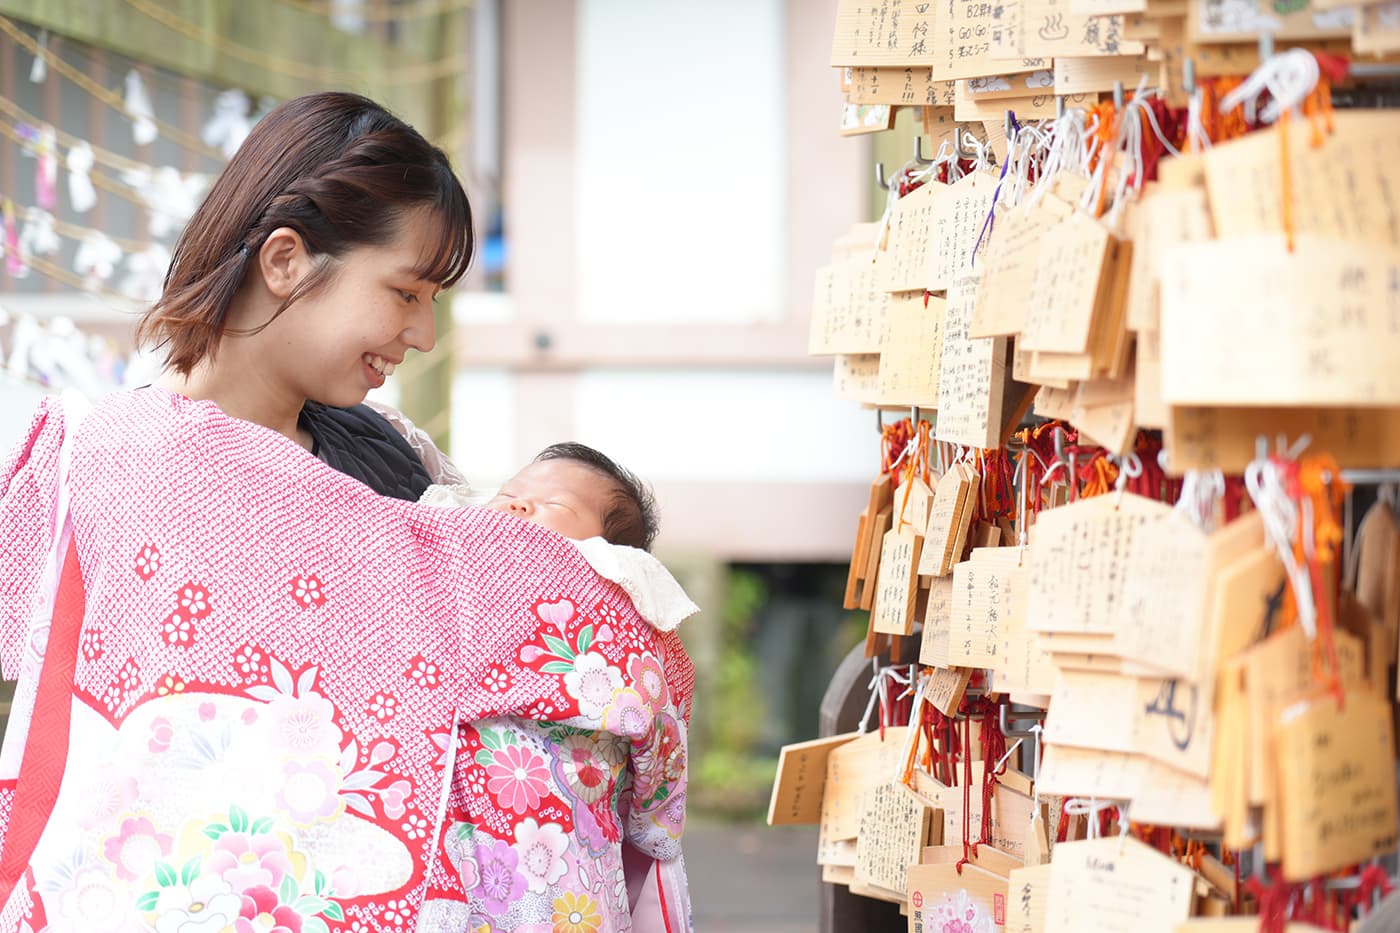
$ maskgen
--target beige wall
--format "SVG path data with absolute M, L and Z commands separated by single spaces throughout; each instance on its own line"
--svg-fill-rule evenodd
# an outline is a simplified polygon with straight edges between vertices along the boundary
M 780 184 L 784 203 L 782 306 L 775 320 L 749 323 L 623 325 L 582 323 L 577 316 L 576 96 L 578 9 L 574 0 L 510 0 L 502 5 L 502 193 L 508 233 L 508 321 L 459 327 L 458 358 L 466 368 L 508 370 L 512 462 L 520 463 L 548 443 L 575 436 L 581 419 L 574 402 L 576 381 L 585 373 L 643 368 L 660 372 L 655 391 L 668 392 L 664 374 L 723 370 L 772 373 L 810 387 L 817 372 L 829 372 L 830 360 L 811 360 L 805 354 L 812 277 L 838 233 L 865 215 L 867 143 L 836 134 L 842 98 L 827 60 L 834 3 L 785 3 L 783 20 L 783 107 L 770 118 L 781 122 L 787 150 L 783 166 L 754 165 L 754 183 Z M 725 559 L 788 560 L 840 559 L 847 551 L 864 494 L 858 468 L 834 468 L 822 451 L 868 445 L 871 462 L 877 456 L 872 416 L 835 402 L 829 416 L 807 412 L 802 420 L 764 407 L 764 398 L 751 398 L 733 416 L 763 420 L 767 442 L 727 454 L 735 458 L 784 456 L 784 423 L 804 425 L 786 476 L 767 469 L 759 481 L 745 481 L 728 469 L 723 477 L 668 468 L 652 478 L 663 506 L 663 548 L 710 553 Z M 693 411 L 675 410 L 673 417 L 635 426 L 658 444 L 676 445 L 681 460 Z M 618 129 L 646 147 L 649 125 L 685 114 L 628 113 L 619 100 Z M 637 76 L 640 81 L 706 81 L 703 69 L 684 73 Z M 638 192 L 618 192 L 618 211 Z M 715 49 L 714 69 L 724 68 L 723 49 Z M 536 340 L 547 336 L 550 349 L 541 351 Z

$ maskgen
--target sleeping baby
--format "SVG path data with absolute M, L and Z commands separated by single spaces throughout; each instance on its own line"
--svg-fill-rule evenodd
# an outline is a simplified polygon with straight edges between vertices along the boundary
M 431 485 L 419 502 L 440 507 L 478 506 L 505 512 L 571 539 L 595 570 L 624 589 L 640 615 L 656 628 L 663 655 L 655 660 L 659 690 L 668 696 L 650 743 L 599 730 L 511 717 L 466 725 L 466 749 L 454 771 L 447 833 L 440 853 L 457 877 L 433 884 L 424 908 L 448 929 L 488 929 L 671 930 L 690 930 L 689 900 L 679 842 L 684 817 L 685 739 L 689 717 L 691 664 L 672 630 L 698 609 L 649 550 L 659 528 L 653 495 L 634 474 L 582 443 L 562 443 L 549 446 L 484 502 L 465 486 Z M 495 799 L 492 778 L 502 748 L 526 748 L 516 758 L 542 761 L 538 793 L 512 796 L 508 821 L 490 812 Z M 503 788 L 516 773 L 497 777 Z

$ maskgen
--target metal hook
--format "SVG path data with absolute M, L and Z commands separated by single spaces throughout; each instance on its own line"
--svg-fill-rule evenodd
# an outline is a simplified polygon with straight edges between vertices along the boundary
M 969 160 L 974 157 L 973 153 L 968 152 L 963 149 L 963 141 L 962 132 L 960 130 L 954 132 L 954 154 L 957 161 Z
M 1115 81 L 1113 85 L 1113 97 L 1115 109 L 1121 111 L 1124 101 L 1124 87 L 1122 81 Z
M 1261 63 L 1268 60 L 1274 56 L 1275 50 L 1274 36 L 1272 32 L 1266 31 L 1261 31 L 1258 38 L 1258 51 Z
M 1004 134 L 1009 144 L 1013 137 L 1014 133 L 1014 124 L 1015 120 L 1013 111 L 1008 109 L 1005 114 L 1005 119 Z
M 924 157 L 922 147 L 922 135 L 916 135 L 914 141 L 914 161 L 919 164 L 924 165 L 932 164 L 933 160 Z
M 1194 95 L 1196 88 L 1196 74 L 1194 58 L 1188 56 L 1183 63 L 1183 89 L 1189 95 Z
M 890 182 L 886 180 L 884 166 L 882 162 L 876 162 L 875 167 L 875 174 L 876 184 L 881 188 L 885 190 L 889 190 L 891 186 Z
M 1009 720 L 1013 719 L 1041 721 L 1044 713 L 1008 715 L 1008 704 L 1000 704 L 998 714 L 1000 730 L 1005 738 L 1027 738 L 1035 735 L 1035 730 L 1017 730 L 1010 727 Z
M 1066 104 L 1064 96 L 1056 96 L 1056 119 L 1062 118 L 1065 112 Z

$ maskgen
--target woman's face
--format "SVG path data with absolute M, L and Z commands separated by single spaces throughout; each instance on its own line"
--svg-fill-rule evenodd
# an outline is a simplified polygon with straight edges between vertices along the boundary
M 263 332 L 262 348 L 293 391 L 306 398 L 339 407 L 361 403 L 369 391 L 382 385 L 410 348 L 426 353 L 435 345 L 434 301 L 439 286 L 418 278 L 413 270 L 423 256 L 428 254 L 439 231 L 431 212 L 423 208 L 403 215 L 398 236 L 387 245 L 355 248 L 334 261 L 338 267 L 328 282 L 295 302 Z

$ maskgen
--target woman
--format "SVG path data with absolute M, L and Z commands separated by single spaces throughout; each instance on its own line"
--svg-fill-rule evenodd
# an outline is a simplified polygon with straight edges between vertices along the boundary
M 67 406 L 47 403 L 0 479 L 0 520 L 10 561 L 0 569 L 0 661 L 21 683 L 0 763 L 0 815 L 10 812 L 0 862 L 0 929 L 298 929 L 623 929 L 629 924 L 618 834 L 599 831 L 598 797 L 577 794 L 580 767 L 601 772 L 608 798 L 678 837 L 684 802 L 683 776 L 633 789 L 607 755 L 580 739 L 572 773 L 545 774 L 523 749 L 494 780 L 495 822 L 479 827 L 448 817 L 469 807 L 473 762 L 460 753 L 464 724 L 525 715 L 585 737 L 626 721 L 620 750 L 642 760 L 674 760 L 690 692 L 683 673 L 656 690 L 653 676 L 676 652 L 562 538 L 494 512 L 431 511 L 410 505 L 431 477 L 400 434 L 360 403 L 408 354 L 433 348 L 432 300 L 464 274 L 471 254 L 469 206 L 444 156 L 385 110 L 357 95 L 325 93 L 290 101 L 259 122 L 182 233 L 161 298 L 141 324 L 140 335 L 166 347 L 168 370 L 157 386 L 109 397 L 81 422 Z M 641 701 L 651 718 L 618 719 L 617 706 Z

